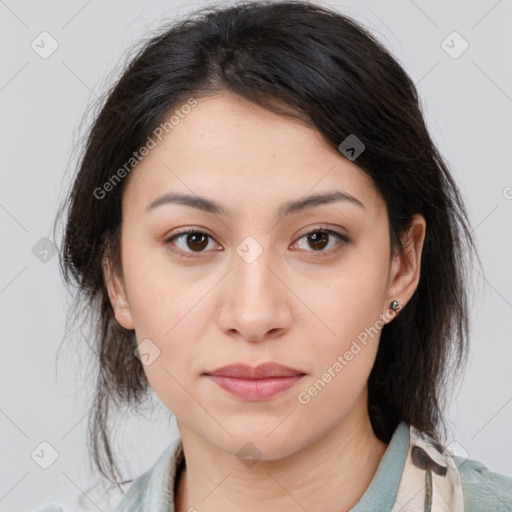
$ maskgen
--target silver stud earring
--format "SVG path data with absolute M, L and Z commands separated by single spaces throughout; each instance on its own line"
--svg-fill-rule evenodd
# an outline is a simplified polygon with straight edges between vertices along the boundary
M 396 311 L 400 309 L 401 307 L 400 303 L 398 301 L 394 300 L 390 302 L 390 308 L 394 311 Z

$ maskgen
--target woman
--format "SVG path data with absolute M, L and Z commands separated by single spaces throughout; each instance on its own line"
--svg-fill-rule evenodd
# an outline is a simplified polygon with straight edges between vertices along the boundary
M 413 81 L 384 47 L 352 19 L 312 3 L 264 1 L 208 8 L 168 28 L 145 44 L 112 90 L 93 124 L 68 201 L 61 264 L 66 281 L 79 284 L 78 302 L 85 300 L 98 328 L 95 339 L 99 370 L 95 406 L 89 425 L 93 459 L 102 475 L 117 484 L 120 476 L 110 449 L 107 423 L 109 407 L 136 404 L 153 391 L 176 418 L 180 434 L 149 470 L 131 483 L 115 511 L 267 511 L 512 510 L 512 478 L 492 472 L 467 456 L 453 455 L 445 440 L 444 391 L 463 365 L 467 353 L 468 321 L 466 259 L 477 255 L 463 200 L 425 125 Z

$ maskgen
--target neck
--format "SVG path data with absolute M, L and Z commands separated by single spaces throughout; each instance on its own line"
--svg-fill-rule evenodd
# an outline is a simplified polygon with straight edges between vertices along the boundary
M 182 440 L 186 466 L 178 483 L 175 499 L 175 512 L 184 512 L 190 510 L 207 510 L 211 512 L 233 512 L 243 510 L 249 512 L 264 510 L 268 512 L 304 509 L 308 511 L 337 512 L 348 511 L 357 503 L 369 485 L 388 446 L 374 435 L 367 411 L 365 396 L 346 419 L 328 434 L 287 457 L 274 460 L 260 460 L 250 468 L 244 466 L 235 454 L 228 453 L 215 447 L 197 433 L 178 423 Z

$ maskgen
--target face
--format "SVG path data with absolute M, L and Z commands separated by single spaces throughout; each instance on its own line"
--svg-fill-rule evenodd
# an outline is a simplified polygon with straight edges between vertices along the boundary
M 395 298 L 404 306 L 416 288 L 424 223 L 418 223 L 416 250 L 408 260 L 391 259 L 386 204 L 367 175 L 353 163 L 327 146 L 316 131 L 229 95 L 202 98 L 146 156 L 132 172 L 123 195 L 121 247 L 123 278 L 107 279 L 117 321 L 127 329 L 133 329 L 146 357 L 145 372 L 156 395 L 176 416 L 180 430 L 187 429 L 225 452 L 235 453 L 248 441 L 255 443 L 264 458 L 284 457 L 314 442 L 340 426 L 361 402 L 378 347 L 380 328 L 392 318 L 388 303 Z M 302 372 L 292 386 L 266 398 L 239 397 L 223 388 L 205 374 L 230 363 L 243 363 L 254 366 L 270 360 Z M 190 204 L 160 200 L 165 194 L 180 194 L 203 198 L 219 206 L 219 211 L 197 208 Z M 316 194 L 331 194 L 331 201 L 321 200 L 290 207 Z M 197 234 L 181 233 L 192 228 Z

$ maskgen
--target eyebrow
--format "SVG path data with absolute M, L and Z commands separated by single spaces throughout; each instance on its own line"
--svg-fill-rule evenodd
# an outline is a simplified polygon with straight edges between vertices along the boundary
M 360 200 L 345 192 L 341 191 L 334 191 L 330 192 L 318 193 L 297 200 L 292 200 L 282 205 L 279 211 L 280 216 L 284 217 L 299 213 L 307 209 L 340 201 L 344 201 L 360 207 L 365 210 L 365 206 Z M 174 192 L 167 192 L 158 197 L 146 206 L 145 211 L 149 211 L 159 206 L 166 204 L 176 204 L 188 206 L 208 213 L 227 216 L 233 216 L 232 212 L 213 200 L 200 196 Z

